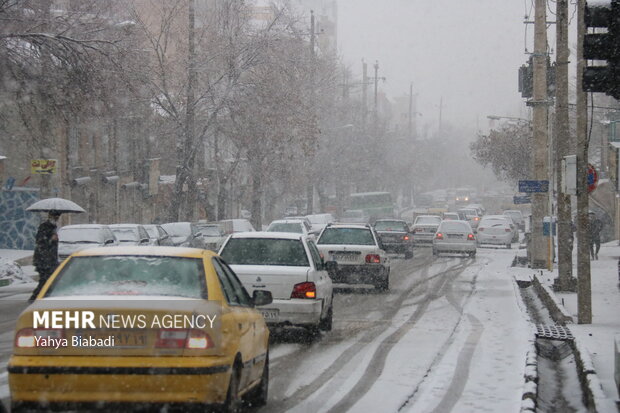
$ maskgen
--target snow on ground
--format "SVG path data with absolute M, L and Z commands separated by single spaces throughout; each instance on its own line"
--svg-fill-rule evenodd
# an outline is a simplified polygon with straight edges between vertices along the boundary
M 618 259 L 620 255 L 620 247 L 617 240 L 602 245 L 599 255 L 599 259 L 591 261 L 592 318 L 592 324 L 577 324 L 577 293 L 555 293 L 558 299 L 564 306 L 575 322 L 569 327 L 582 349 L 588 351 L 600 382 L 606 399 L 605 407 L 617 412 L 613 403 L 619 398 L 614 377 L 614 337 L 620 334 L 620 297 L 618 267 Z M 557 276 L 557 270 L 552 273 L 545 272 L 540 279 L 550 285 Z M 577 263 L 575 247 L 573 259 L 574 267 Z M 575 268 L 572 275 L 578 275 Z
M 25 273 L 20 266 L 13 261 L 9 259 L 4 258 L 0 258 L 0 286 L 1 286 L 8 282 L 8 285 L 27 283 L 31 283 L 34 281 L 29 275 Z
M 33 251 L 31 250 L 26 250 L 4 249 L 0 249 L 0 258 L 3 258 L 8 260 L 13 261 L 33 255 Z

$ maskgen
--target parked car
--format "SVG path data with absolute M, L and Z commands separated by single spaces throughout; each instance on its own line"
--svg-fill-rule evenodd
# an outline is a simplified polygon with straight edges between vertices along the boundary
M 97 224 L 79 224 L 75 225 L 68 225 L 63 227 L 58 230 L 58 236 L 59 240 L 58 247 L 58 255 L 59 261 L 63 261 L 73 253 L 80 250 L 100 246 L 116 246 L 120 245 L 118 241 L 108 226 Z
M 474 208 L 462 208 L 457 210 L 457 213 L 462 214 L 463 214 L 465 218 L 470 224 L 470 225 L 474 231 L 477 231 L 478 226 L 481 218 L 482 217 L 479 212 L 478 209 Z
M 402 254 L 404 254 L 405 259 L 413 258 L 413 239 L 406 221 L 393 219 L 379 219 L 375 221 L 374 226 L 375 231 L 380 239 L 382 247 L 386 252 L 392 252 Z
M 173 223 L 166 223 L 161 225 L 164 230 L 170 235 L 174 246 L 181 247 L 205 248 L 205 243 L 197 226 L 189 222 L 175 222 Z
M 488 215 L 483 217 L 478 227 L 477 240 L 479 245 L 487 244 L 498 245 L 504 245 L 508 248 L 511 248 L 511 244 L 514 236 L 514 226 L 510 218 L 502 215 Z
M 467 254 L 471 257 L 475 257 L 477 247 L 476 238 L 468 221 L 462 220 L 445 220 L 440 223 L 434 236 L 432 249 L 433 255 L 438 255 L 441 253 L 460 253 Z
M 314 239 L 317 234 L 308 223 L 306 220 L 296 219 L 284 219 L 280 220 L 275 220 L 270 223 L 266 230 L 266 231 L 271 232 L 282 232 L 302 234 L 311 238 Z
M 333 300 L 332 282 L 325 269 L 323 261 L 315 244 L 304 235 L 292 233 L 264 232 L 245 232 L 231 235 L 221 247 L 220 254 L 230 265 L 250 293 L 257 289 L 270 291 L 274 300 L 269 306 L 259 308 L 269 326 L 302 326 L 315 333 L 321 330 L 332 330 Z
M 426 245 L 431 246 L 433 241 L 434 235 L 441 221 L 441 217 L 434 215 L 421 215 L 417 216 L 411 229 L 413 236 L 413 240 L 414 246 Z
M 149 245 L 150 238 L 144 227 L 138 224 L 112 224 L 108 225 L 121 245 L 132 246 L 142 245 L 144 246 Z
M 143 225 L 148 235 L 150 240 L 149 245 L 158 246 L 173 246 L 172 240 L 168 233 L 159 225 L 152 224 Z
M 342 216 L 340 217 L 339 222 L 344 223 L 360 223 L 364 224 L 369 222 L 370 217 L 364 210 L 358 209 L 350 209 L 343 212 Z
M 205 248 L 217 252 L 220 248 L 224 241 L 228 235 L 225 230 L 222 224 L 215 222 L 210 222 L 204 223 L 200 222 L 195 224 L 198 228 L 203 239 L 205 243 Z
M 317 243 L 317 247 L 324 257 L 329 275 L 334 282 L 354 284 L 373 284 L 376 289 L 384 291 L 389 290 L 390 261 L 386 253 L 381 247 L 379 239 L 370 225 L 352 224 L 328 224 L 319 237 Z
M 93 410 L 104 408 L 127 410 L 128 405 L 151 411 L 167 410 L 170 405 L 187 404 L 187 409 L 216 407 L 225 411 L 238 411 L 242 395 L 254 405 L 263 405 L 267 402 L 269 359 L 269 331 L 257 307 L 271 304 L 271 293 L 258 289 L 250 296 L 229 266 L 212 251 L 163 247 L 118 247 L 90 249 L 73 254 L 57 269 L 44 286 L 34 303 L 23 312 L 17 320 L 14 347 L 8 369 L 11 393 L 12 411 Z M 81 309 L 93 312 L 94 330 L 68 327 L 61 330 L 37 327 L 33 320 L 35 311 L 74 311 L 77 302 Z M 37 344 L 37 337 L 65 338 L 70 343 L 87 339 L 101 340 L 113 336 L 111 347 L 75 345 L 60 346 Z M 125 320 L 132 316 L 140 326 L 140 316 L 144 317 L 144 328 L 108 327 L 111 313 Z M 205 315 L 214 316 L 215 326 L 206 321 Z M 166 327 L 167 318 L 174 320 L 175 328 Z
M 510 217 L 520 230 L 524 231 L 525 229 L 525 220 L 521 211 L 519 210 L 505 210 L 502 215 L 506 215 Z
M 330 213 L 323 213 L 317 214 L 307 215 L 306 217 L 310 222 L 313 230 L 317 235 L 324 229 L 327 224 L 335 222 L 334 216 Z
M 225 226 L 231 226 L 232 230 L 232 233 L 241 232 L 250 232 L 255 230 L 251 223 L 246 219 L 238 218 L 240 219 L 232 219 L 217 221 L 221 224 Z

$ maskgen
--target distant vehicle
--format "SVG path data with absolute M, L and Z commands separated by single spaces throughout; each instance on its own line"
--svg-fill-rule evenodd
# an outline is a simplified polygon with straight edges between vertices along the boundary
M 346 223 L 368 223 L 371 217 L 364 210 L 360 209 L 350 209 L 343 212 L 342 216 L 340 217 L 339 222 Z
M 513 232 L 514 230 L 514 226 L 510 218 L 502 215 L 492 215 L 483 217 L 478 226 L 477 240 L 479 245 L 485 244 L 500 245 L 504 245 L 508 248 L 511 248 L 511 244 L 514 236 Z
M 284 219 L 280 220 L 276 220 L 272 221 L 266 230 L 268 232 L 282 232 L 291 233 L 302 234 L 314 240 L 315 235 L 316 235 L 312 228 L 305 220 L 297 219 Z
M 352 224 L 329 224 L 322 232 L 318 240 L 317 245 L 325 260 L 328 272 L 333 281 L 352 284 L 372 284 L 378 290 L 385 291 L 389 289 L 390 262 L 386 253 L 382 248 L 377 235 L 370 225 Z
M 198 227 L 189 222 L 175 222 L 173 223 L 166 223 L 161 225 L 164 230 L 169 234 L 172 239 L 174 246 L 185 247 L 200 248 L 205 249 L 205 243 L 201 236 Z
M 413 241 L 415 246 L 424 245 L 432 245 L 433 239 L 438 226 L 441 222 L 441 217 L 434 215 L 419 215 L 416 219 L 411 229 L 413 234 Z
M 73 253 L 88 248 L 102 246 L 116 246 L 120 245 L 118 241 L 108 226 L 97 224 L 78 224 L 76 225 L 70 225 L 62 227 L 58 231 L 59 244 L 58 245 L 58 255 L 59 261 L 63 261 Z
M 199 231 L 205 243 L 205 248 L 217 252 L 226 238 L 228 234 L 226 234 L 225 230 L 221 224 L 216 222 L 210 222 L 204 223 L 200 222 L 195 224 Z
M 333 312 L 333 299 L 332 282 L 328 275 L 316 245 L 304 235 L 291 233 L 265 232 L 232 234 L 221 247 L 220 254 L 237 275 L 250 294 L 256 289 L 269 290 L 274 300 L 268 307 L 259 307 L 268 325 L 279 326 L 289 325 L 306 327 L 315 334 L 320 330 L 331 331 Z
M 119 242 L 121 246 L 137 246 L 141 245 L 145 246 L 150 244 L 150 237 L 143 226 L 138 224 L 112 224 L 108 226 L 112 231 Z
M 460 188 L 456 190 L 455 195 L 455 203 L 458 205 L 464 205 L 471 202 L 472 201 L 471 190 L 466 188 Z
M 459 214 L 455 212 L 444 212 L 442 215 L 442 219 L 445 220 L 460 220 Z
M 479 214 L 478 209 L 474 208 L 462 208 L 457 210 L 457 213 L 464 215 L 465 219 L 469 222 L 473 230 L 476 231 L 478 227 L 481 217 Z
M 513 221 L 517 226 L 520 230 L 524 231 L 525 229 L 525 220 L 521 211 L 519 210 L 505 210 L 502 215 L 506 215 L 512 218 Z
M 335 222 L 334 216 L 330 213 L 323 213 L 321 214 L 317 214 L 307 215 L 306 218 L 310 221 L 313 231 L 318 234 L 322 231 L 325 226 L 330 223 Z
M 225 220 L 218 221 L 224 225 L 232 225 L 232 233 L 241 232 L 251 232 L 255 230 L 251 223 L 246 219 L 229 219 Z
M 349 205 L 348 209 L 355 210 L 362 210 L 369 216 L 371 221 L 379 217 L 394 217 L 394 203 L 390 192 L 366 192 L 364 193 L 354 193 L 349 195 Z
M 467 205 L 463 208 L 473 208 L 477 210 L 480 217 L 481 217 L 486 214 L 486 209 L 482 206 L 484 205 L 476 203 L 472 203 Z
M 413 258 L 413 238 L 408 225 L 405 220 L 387 219 L 377 219 L 374 224 L 374 228 L 381 241 L 382 248 L 387 252 L 393 252 L 401 254 L 404 254 L 405 259 L 409 259 Z
M 148 235 L 150 240 L 149 245 L 160 246 L 173 246 L 172 240 L 167 232 L 159 225 L 152 224 L 143 225 Z
M 467 254 L 471 257 L 475 257 L 477 245 L 476 238 L 468 221 L 458 220 L 445 220 L 440 223 L 434 236 L 432 249 L 433 255 L 438 255 L 441 253 L 463 253 Z

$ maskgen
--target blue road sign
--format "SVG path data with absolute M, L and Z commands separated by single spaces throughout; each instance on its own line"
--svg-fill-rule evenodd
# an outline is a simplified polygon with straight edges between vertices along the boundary
M 549 186 L 549 180 L 519 180 L 519 192 L 530 193 L 535 193 L 548 192 Z
M 513 203 L 516 204 L 527 204 L 531 203 L 531 197 L 528 195 L 524 196 L 514 196 L 513 199 Z

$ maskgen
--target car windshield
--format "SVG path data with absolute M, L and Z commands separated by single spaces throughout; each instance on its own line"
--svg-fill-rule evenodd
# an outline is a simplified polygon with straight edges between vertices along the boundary
M 299 233 L 303 233 L 302 226 L 300 223 L 273 223 L 268 227 L 267 231 L 272 232 L 280 232 Z
M 319 239 L 318 244 L 352 245 L 375 245 L 374 237 L 369 229 L 363 228 L 326 228 Z
M 401 221 L 377 221 L 375 224 L 375 229 L 378 231 L 397 231 L 401 232 L 403 231 L 407 231 L 405 224 Z
M 220 254 L 228 264 L 235 265 L 262 265 L 285 266 L 295 266 L 308 267 L 309 263 L 306 251 L 301 240 L 291 239 L 249 238 L 231 238 L 226 244 Z
M 415 222 L 415 225 L 436 225 L 440 223 L 441 219 L 438 217 L 429 217 L 431 216 L 426 217 L 422 216 L 423 217 L 418 217 Z
M 138 232 L 136 228 L 124 227 L 122 228 L 112 228 L 112 231 L 117 239 L 121 242 L 125 241 L 138 241 Z
M 121 256 L 89 256 L 71 258 L 58 275 L 47 292 L 46 297 L 97 295 L 137 295 L 160 296 L 175 296 L 193 298 L 206 298 L 205 277 L 201 259 L 195 258 L 173 257 Z
M 482 220 L 479 225 L 482 226 L 509 226 L 509 222 L 505 219 L 499 218 L 488 218 Z
M 442 223 L 440 227 L 440 231 L 449 232 L 449 231 L 460 232 L 471 232 L 471 228 L 470 227 L 467 223 L 455 221 L 446 221 Z
M 66 243 L 104 243 L 103 231 L 99 229 L 91 228 L 61 228 L 58 232 L 59 241 Z

